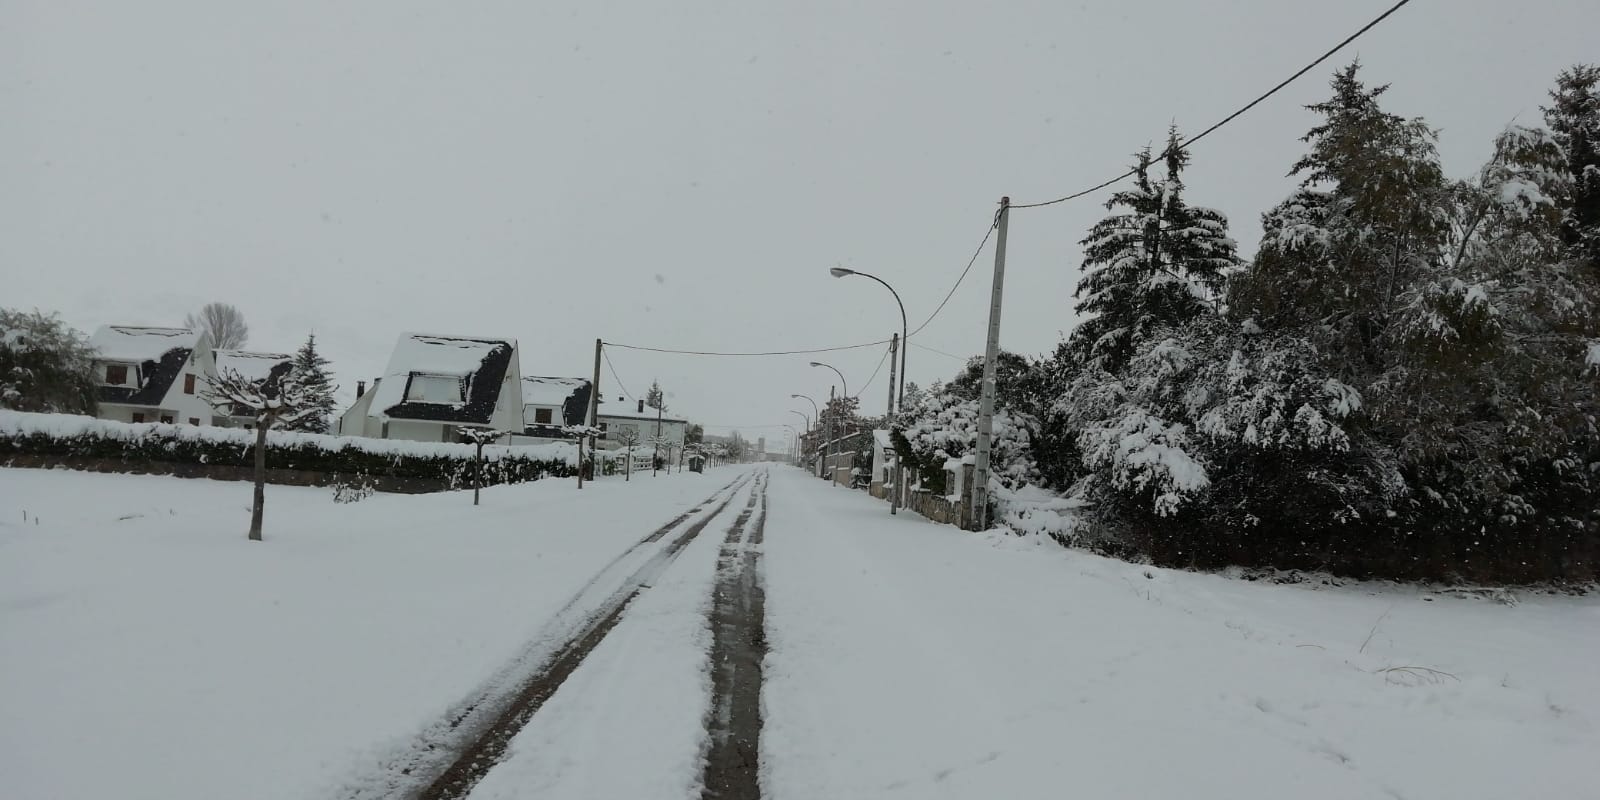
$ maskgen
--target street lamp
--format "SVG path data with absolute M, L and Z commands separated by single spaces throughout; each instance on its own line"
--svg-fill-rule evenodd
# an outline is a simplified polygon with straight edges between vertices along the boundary
M 907 318 L 903 304 L 897 292 L 888 283 L 873 275 L 837 266 L 829 269 L 831 276 L 838 278 L 854 275 L 866 277 L 878 282 L 891 292 L 898 306 L 902 320 L 902 333 L 900 347 L 900 373 L 896 393 L 895 408 L 890 411 L 899 410 L 903 399 L 903 393 L 905 381 L 906 352 L 909 347 Z
M 814 412 L 817 418 L 820 418 L 820 410 L 815 400 L 803 394 L 791 394 L 791 399 L 806 399 L 812 404 Z M 810 424 L 808 421 L 808 429 Z
M 849 396 L 847 384 L 841 371 L 831 365 L 822 362 L 812 361 L 809 366 L 816 367 L 824 367 L 833 371 L 839 376 L 842 390 L 841 395 L 842 398 L 848 398 Z M 836 474 L 836 464 L 829 464 L 829 468 L 830 474 L 829 478 L 831 482 L 837 483 Z M 828 435 L 830 439 L 834 439 L 832 430 L 836 413 L 831 413 L 829 423 L 829 431 Z M 828 444 L 832 445 L 833 441 Z
M 866 277 L 878 282 L 891 292 L 898 306 L 902 320 L 902 334 L 900 344 L 900 365 L 898 387 L 894 389 L 895 399 L 891 413 L 903 410 L 903 396 L 906 377 L 906 359 L 909 348 L 909 338 L 907 318 L 903 303 L 897 292 L 886 282 L 874 275 L 837 266 L 830 269 L 830 274 L 837 278 L 855 275 Z M 899 494 L 902 488 L 903 472 L 897 456 L 893 489 L 890 493 L 891 515 L 897 514 Z
M 828 364 L 816 361 L 812 361 L 809 366 L 816 367 L 825 367 L 835 372 L 840 377 L 842 391 L 841 393 L 842 397 L 849 397 L 847 384 L 843 375 L 838 369 Z

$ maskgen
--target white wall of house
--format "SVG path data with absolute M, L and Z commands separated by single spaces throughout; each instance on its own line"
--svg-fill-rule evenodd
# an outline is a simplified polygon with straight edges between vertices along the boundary
M 656 435 L 657 421 L 653 418 L 642 418 L 637 415 L 608 415 L 603 413 L 598 415 L 597 422 L 606 426 L 607 434 L 601 445 L 607 448 L 621 447 L 617 434 L 630 429 L 638 432 L 638 445 L 648 445 L 651 437 Z M 686 431 L 687 423 L 682 420 L 665 419 L 660 422 L 661 435 L 670 439 L 670 447 L 675 451 L 682 448 Z
M 370 409 L 374 392 L 369 388 L 339 418 L 337 429 L 338 435 L 351 436 L 374 436 L 368 432 Z
M 457 440 L 453 433 L 458 424 L 426 421 L 391 419 L 387 421 L 387 435 L 382 438 L 413 441 L 436 442 L 449 442 Z
M 551 425 L 560 426 L 564 424 L 564 409 L 560 406 L 536 404 L 523 404 L 523 419 L 524 427 L 539 425 Z M 544 419 L 540 420 L 541 412 L 546 415 Z

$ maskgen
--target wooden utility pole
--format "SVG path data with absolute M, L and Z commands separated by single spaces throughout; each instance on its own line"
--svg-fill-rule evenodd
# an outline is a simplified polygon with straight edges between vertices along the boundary
M 976 459 L 973 484 L 970 488 L 969 530 L 982 530 L 987 523 L 988 486 L 992 443 L 992 430 L 996 388 L 995 378 L 1001 319 L 1005 259 L 1009 211 L 1009 197 L 1002 197 L 996 223 L 997 234 L 989 320 L 981 391 L 980 414 L 978 423 Z
M 600 398 L 600 386 L 601 364 L 603 353 L 603 340 L 596 339 L 590 402 L 587 415 L 586 425 L 592 428 L 597 427 L 597 411 Z M 591 433 L 590 438 L 590 447 L 591 457 L 596 465 L 597 479 L 599 471 L 597 440 Z M 583 485 L 583 475 L 582 448 L 580 439 L 578 474 L 578 483 L 580 490 Z

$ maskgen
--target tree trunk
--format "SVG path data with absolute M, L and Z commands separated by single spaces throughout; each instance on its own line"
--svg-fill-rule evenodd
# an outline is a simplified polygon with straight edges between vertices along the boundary
M 266 468 L 267 431 L 271 423 L 264 419 L 257 422 L 257 433 L 254 460 L 254 490 L 251 523 L 248 539 L 252 541 L 263 541 L 262 530 Z
M 479 505 L 479 499 L 482 482 L 483 460 L 482 455 L 483 443 L 481 440 L 476 442 L 476 457 L 474 483 L 474 506 Z

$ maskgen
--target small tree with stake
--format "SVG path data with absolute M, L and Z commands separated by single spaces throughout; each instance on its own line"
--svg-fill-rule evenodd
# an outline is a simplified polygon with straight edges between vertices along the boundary
M 475 448 L 474 497 L 473 503 L 476 507 L 479 503 L 484 465 L 483 456 L 483 446 L 492 443 L 505 435 L 503 432 L 488 428 L 470 427 L 461 427 L 456 430 L 467 443 L 473 444 Z
M 663 448 L 668 448 L 669 454 L 673 443 L 673 439 L 665 435 L 656 435 L 649 437 L 648 442 L 652 445 L 654 452 L 652 462 L 652 475 L 657 476 L 657 470 L 662 462 L 661 460 L 660 453 Z
M 583 449 L 585 440 L 601 436 L 605 433 L 600 427 L 581 424 L 562 426 L 563 432 L 576 438 L 577 448 L 577 467 L 578 489 L 583 488 L 584 476 Z
M 205 400 L 221 414 L 229 416 L 252 416 L 257 434 L 254 453 L 254 492 L 249 540 L 261 542 L 266 470 L 267 431 L 272 427 L 290 425 L 317 411 L 314 399 L 293 371 L 276 371 L 265 379 L 250 379 L 231 369 L 226 369 L 217 377 L 206 377 Z
M 629 426 L 620 428 L 615 432 L 615 438 L 622 447 L 626 455 L 626 463 L 625 482 L 631 480 L 631 471 L 633 460 L 633 449 L 640 441 L 640 434 L 636 428 Z

